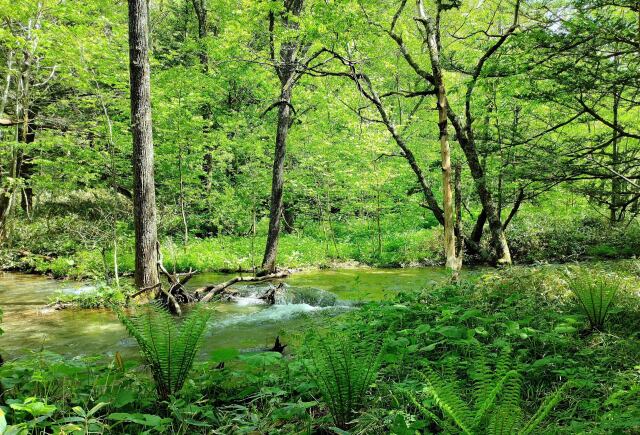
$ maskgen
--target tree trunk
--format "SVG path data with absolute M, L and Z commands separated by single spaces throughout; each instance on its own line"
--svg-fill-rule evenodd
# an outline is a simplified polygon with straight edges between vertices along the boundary
M 266 271 L 271 273 L 275 271 L 276 267 L 277 253 L 283 207 L 284 164 L 285 160 L 287 135 L 291 119 L 291 110 L 290 106 L 291 94 L 291 90 L 286 87 L 282 90 L 280 98 L 274 160 L 273 166 L 270 211 L 270 219 L 268 235 L 262 267 Z
M 492 236 L 492 243 L 496 252 L 496 260 L 498 264 L 511 264 L 511 258 L 506 238 L 502 229 L 502 225 L 490 191 L 487 186 L 484 171 L 480 163 L 473 135 L 472 120 L 470 114 L 470 99 L 472 90 L 480 70 L 477 69 L 472 82 L 467 89 L 466 102 L 467 125 L 463 127 L 462 123 L 447 101 L 445 105 L 448 117 L 455 129 L 458 141 L 466 157 L 479 196 L 487 217 Z M 439 20 L 434 20 L 426 14 L 422 0 L 418 0 L 417 4 L 418 20 L 424 27 L 433 74 L 433 81 L 437 91 L 444 82 L 439 55 Z M 481 68 L 484 63 L 479 63 L 477 68 Z M 507 31 L 512 32 L 515 27 L 513 26 Z M 518 9 L 519 2 L 516 7 L 516 17 Z
M 442 176 L 444 223 L 444 248 L 446 260 L 446 266 L 455 273 L 461 269 L 461 262 L 456 254 L 456 242 L 454 216 L 454 210 L 452 186 L 452 176 L 450 150 L 447 127 L 447 108 L 448 104 L 442 71 L 440 64 L 439 53 L 439 47 L 437 39 L 437 32 L 430 23 L 424 23 L 427 30 L 427 36 L 426 40 L 428 47 L 433 74 L 435 82 L 437 100 L 439 135 L 440 143 Z
M 477 193 L 483 206 L 483 210 L 489 223 L 489 228 L 492 238 L 492 245 L 495 251 L 496 257 L 497 264 L 511 264 L 511 255 L 503 229 L 502 224 L 490 192 L 487 186 L 485 175 L 480 163 L 475 145 L 467 136 L 461 137 L 458 132 L 458 138 L 465 155 L 473 178 L 475 183 Z
M 449 142 L 448 141 L 447 123 L 445 90 L 444 86 L 441 82 L 438 87 L 438 96 L 439 128 L 441 155 L 442 178 L 444 219 L 445 220 L 444 231 L 444 248 L 446 260 L 446 267 L 455 272 L 461 268 L 461 264 L 458 260 L 456 253 L 456 237 L 454 231 L 454 212 L 453 195 L 451 183 L 452 179 L 452 173 Z
M 18 176 L 22 181 L 23 183 L 21 199 L 21 207 L 28 217 L 30 217 L 33 209 L 33 190 L 30 181 L 35 169 L 35 166 L 31 157 L 22 153 L 21 152 L 18 164 Z M 34 126 L 34 119 L 36 115 L 33 111 L 29 110 L 28 113 L 29 115 L 26 121 L 26 126 L 21 127 L 25 130 L 20 135 L 22 143 L 29 144 L 35 142 L 36 132 Z
M 455 165 L 454 185 L 455 197 L 455 228 L 454 228 L 456 236 L 455 251 L 456 255 L 461 266 L 462 266 L 464 246 L 464 241 L 462 223 L 462 179 L 461 181 L 462 173 L 462 166 L 460 161 L 457 161 Z
M 198 38 L 201 46 L 200 46 L 198 55 L 204 72 L 208 72 L 208 55 L 205 45 L 204 47 L 205 40 L 208 35 L 208 21 L 205 0 L 192 0 L 192 1 L 198 22 Z
M 202 73 L 206 75 L 209 71 L 209 58 L 206 46 L 206 39 L 209 34 L 208 12 L 206 6 L 205 0 L 192 0 L 193 5 L 198 23 L 198 37 L 199 43 L 198 56 L 201 67 Z M 205 145 L 205 151 L 202 164 L 204 175 L 202 179 L 204 183 L 207 196 L 210 192 L 212 187 L 213 155 L 213 147 L 207 142 Z M 203 129 L 205 133 L 211 128 L 212 110 L 210 102 L 206 101 L 201 106 L 201 112 L 204 123 Z
M 614 88 L 613 103 L 613 131 L 611 159 L 611 166 L 616 172 L 620 172 L 619 133 L 617 130 L 618 126 L 620 93 L 618 93 Z M 610 224 L 614 225 L 623 220 L 623 215 L 622 211 L 619 212 L 621 201 L 620 202 L 621 182 L 620 177 L 614 175 L 611 177 L 610 208 Z
M 11 213 L 15 199 L 15 188 L 11 187 L 0 189 L 0 242 L 7 238 L 8 229 L 7 229 L 9 217 Z M 12 157 L 10 164 L 9 177 L 15 178 L 17 174 L 17 169 L 18 159 L 17 150 L 13 146 Z
M 469 239 L 472 242 L 479 247 L 482 237 L 484 230 L 484 226 L 486 223 L 486 213 L 483 208 L 478 216 L 475 224 Z M 479 249 L 476 254 L 480 254 Z
M 135 251 L 135 283 L 138 288 L 144 288 L 159 285 L 157 265 L 157 232 L 154 175 L 154 155 L 152 131 L 150 74 L 148 37 L 148 10 L 146 0 L 129 0 L 129 54 L 131 113 L 133 144 L 134 196 Z
M 294 232 L 295 226 L 296 212 L 292 203 L 285 203 L 283 207 L 284 230 L 286 234 L 291 234 Z
M 270 11 L 269 18 L 269 32 L 270 56 L 281 84 L 279 101 L 276 103 L 278 107 L 278 119 L 272 177 L 272 184 L 270 206 L 270 219 L 268 235 L 262 265 L 263 272 L 272 273 L 276 270 L 277 253 L 283 207 L 284 165 L 288 132 L 292 122 L 292 107 L 291 102 L 292 90 L 302 73 L 298 68 L 302 59 L 308 50 L 308 46 L 301 44 L 299 40 L 293 39 L 285 41 L 281 44 L 278 58 L 276 59 L 274 38 L 275 14 Z M 289 31 L 295 31 L 299 28 L 298 19 L 301 15 L 305 0 L 284 0 L 285 13 L 280 15 L 283 27 Z

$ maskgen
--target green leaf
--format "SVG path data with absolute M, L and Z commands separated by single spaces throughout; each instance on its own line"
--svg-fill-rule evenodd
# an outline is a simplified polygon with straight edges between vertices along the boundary
M 109 404 L 105 402 L 101 402 L 97 404 L 87 413 L 87 417 L 91 417 L 92 416 L 98 411 L 104 407 L 108 405 Z
M 14 403 L 10 404 L 10 407 L 15 410 L 22 411 L 26 411 L 34 417 L 48 416 L 52 414 L 57 408 L 53 405 L 48 405 L 42 402 L 36 401 L 35 402 L 35 398 L 26 398 L 23 404 L 18 403 Z
M 109 420 L 120 422 L 128 422 L 133 423 L 140 424 L 145 426 L 156 427 L 162 426 L 166 424 L 171 423 L 172 420 L 169 418 L 163 418 L 157 415 L 134 413 L 136 414 L 124 413 L 113 413 L 108 416 Z
M 0 434 L 2 434 L 4 433 L 7 426 L 7 421 L 6 423 L 5 415 L 4 411 L 0 408 Z

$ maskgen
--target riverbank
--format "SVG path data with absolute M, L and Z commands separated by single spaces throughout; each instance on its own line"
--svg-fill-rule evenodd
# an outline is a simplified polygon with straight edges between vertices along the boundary
M 312 232 L 308 235 L 301 234 L 283 234 L 279 246 L 279 264 L 284 269 L 316 269 L 362 267 L 393 268 L 436 266 L 443 264 L 441 228 L 434 227 L 427 229 L 415 229 L 386 235 L 378 242 L 367 235 L 340 231 L 334 238 L 326 239 Z M 599 220 L 585 219 L 577 222 L 553 221 L 543 226 L 536 221 L 515 221 L 507 231 L 514 264 L 527 265 L 632 258 L 640 253 L 640 225 L 635 224 L 624 228 L 613 227 Z M 0 269 L 44 274 L 57 278 L 108 280 L 113 277 L 116 267 L 121 276 L 132 274 L 134 267 L 133 240 L 128 238 L 118 242 L 116 256 L 112 244 L 90 249 L 73 244 L 21 242 L 20 248 L 0 248 Z M 242 237 L 230 235 L 204 239 L 191 238 L 186 244 L 167 238 L 162 239 L 162 248 L 165 265 L 169 270 L 186 271 L 190 269 L 206 272 L 247 273 L 260 266 L 266 236 Z M 487 264 L 488 259 L 466 257 L 465 265 L 478 265 Z

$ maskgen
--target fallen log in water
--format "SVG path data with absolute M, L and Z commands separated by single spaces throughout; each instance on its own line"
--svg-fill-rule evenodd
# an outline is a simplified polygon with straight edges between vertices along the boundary
M 216 296 L 222 293 L 228 287 L 239 282 L 261 282 L 276 279 L 285 278 L 290 275 L 290 271 L 282 271 L 276 273 L 259 276 L 252 276 L 246 277 L 238 276 L 219 284 L 206 286 L 199 288 L 195 291 L 196 297 L 201 302 L 208 302 Z M 198 298 L 199 294 L 204 294 L 202 297 Z
M 77 304 L 72 302 L 63 302 L 58 300 L 56 301 L 48 304 L 43 308 L 50 310 L 58 311 L 77 306 Z

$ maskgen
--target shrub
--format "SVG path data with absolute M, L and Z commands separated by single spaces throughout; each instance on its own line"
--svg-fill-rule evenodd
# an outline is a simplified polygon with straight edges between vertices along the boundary
M 182 324 L 178 327 L 173 317 L 163 308 L 155 304 L 151 304 L 147 307 L 143 308 L 141 313 L 131 317 L 126 316 L 121 310 L 117 310 L 118 316 L 128 331 L 138 342 L 142 354 L 151 369 L 159 399 L 164 401 L 180 391 L 192 366 L 208 321 L 211 313 L 200 307 L 194 309 L 187 315 Z
M 367 392 L 377 376 L 377 372 L 380 364 L 381 347 L 379 343 L 368 341 L 361 341 L 359 345 L 354 345 L 355 338 L 343 333 L 334 333 L 324 336 L 312 336 L 307 343 L 310 358 L 306 365 L 306 369 L 319 391 L 322 399 L 330 410 L 335 426 L 341 429 L 348 429 L 357 414 L 364 406 Z
M 618 292 L 622 287 L 622 283 L 618 277 L 609 275 L 596 275 L 592 273 L 585 273 L 577 276 L 571 279 L 569 286 L 578 301 L 580 306 L 588 318 L 591 329 L 598 330 L 602 329 L 611 307 Z

